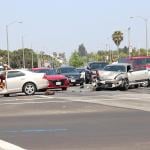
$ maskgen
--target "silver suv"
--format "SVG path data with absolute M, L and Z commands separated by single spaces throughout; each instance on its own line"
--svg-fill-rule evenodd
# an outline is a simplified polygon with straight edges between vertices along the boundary
M 92 86 L 94 91 L 95 90 L 99 90 L 103 88 L 117 88 L 121 90 L 126 90 L 130 87 L 132 86 L 137 87 L 142 84 L 146 84 L 148 85 L 150 84 L 149 79 L 150 78 L 149 71 L 147 70 L 143 70 L 133 71 L 132 66 L 131 64 L 123 63 L 116 63 L 118 64 L 114 64 L 108 65 L 106 66 L 103 71 L 99 71 L 98 70 L 97 75 L 93 81 Z

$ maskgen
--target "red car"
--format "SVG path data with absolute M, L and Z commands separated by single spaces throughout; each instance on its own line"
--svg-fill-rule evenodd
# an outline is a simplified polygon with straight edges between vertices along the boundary
M 33 73 L 34 72 L 41 73 L 45 73 L 45 76 L 49 82 L 48 88 L 53 89 L 58 89 L 67 90 L 67 89 L 69 86 L 69 82 L 68 78 L 63 75 L 57 74 L 57 73 L 55 69 L 47 68 L 32 68 Z

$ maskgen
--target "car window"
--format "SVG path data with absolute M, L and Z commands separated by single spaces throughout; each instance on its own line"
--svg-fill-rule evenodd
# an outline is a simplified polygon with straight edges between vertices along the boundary
M 133 65 L 145 65 L 146 63 L 146 59 L 137 59 L 133 60 Z
M 126 67 L 125 66 L 117 65 L 109 66 L 109 65 L 104 68 L 105 71 L 109 71 L 122 72 L 126 72 Z
M 147 64 L 150 64 L 150 58 L 147 58 L 146 61 Z
M 102 69 L 107 65 L 109 64 L 107 63 L 91 63 L 90 65 L 89 63 L 90 69 Z
M 128 72 L 132 69 L 130 65 L 128 65 L 127 68 L 127 72 Z
M 9 71 L 7 74 L 7 78 L 12 78 L 16 77 L 25 76 L 25 74 L 23 72 L 19 71 Z
M 74 68 L 59 68 L 58 71 L 60 73 L 70 73 L 79 72 Z
M 46 75 L 56 75 L 56 73 L 57 75 L 56 70 L 52 69 L 38 69 L 40 70 L 35 70 L 32 72 L 41 73 L 46 73 Z
M 79 73 L 84 72 L 85 72 L 85 69 L 79 68 L 76 69 Z

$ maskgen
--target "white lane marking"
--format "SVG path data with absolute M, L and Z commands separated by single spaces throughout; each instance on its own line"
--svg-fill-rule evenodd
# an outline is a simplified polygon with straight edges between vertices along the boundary
M 53 99 L 55 97 L 47 97 L 41 96 L 36 98 L 31 98 L 19 99 L 15 99 L 18 100 L 32 100 L 43 99 L 47 99 L 48 98 Z
M 34 100 L 32 101 L 37 100 L 46 99 L 44 98 L 40 97 L 42 98 L 31 98 L 33 99 L 30 98 L 26 99 L 28 98 L 24 99 L 18 99 L 6 100 L 0 100 L 0 102 L 10 102 L 21 101 L 25 101 L 28 100 L 28 101 L 32 100 L 30 101 Z M 49 97 L 51 99 L 54 97 Z
M 55 97 L 43 95 L 39 95 L 39 97 L 46 98 L 53 98 Z
M 16 130 L 6 130 L 0 131 L 0 132 L 5 133 L 35 133 L 48 132 L 61 132 L 68 131 L 68 129 L 64 128 L 49 128 L 47 129 L 41 128 L 37 129 L 30 129 Z
M 46 101 L 32 102 L 27 102 L 13 103 L 0 103 L 0 105 L 17 105 L 30 104 L 38 104 L 51 103 L 65 103 L 70 101 L 67 100 L 63 100 L 59 101 Z
M 5 150 L 26 150 L 22 148 L 13 144 L 7 142 L 2 140 L 0 140 L 0 149 Z

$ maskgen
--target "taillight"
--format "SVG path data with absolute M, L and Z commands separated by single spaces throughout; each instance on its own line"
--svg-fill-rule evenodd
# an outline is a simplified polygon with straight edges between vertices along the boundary
M 53 87 L 54 86 L 53 82 L 49 80 L 49 84 L 48 87 Z
M 70 84 L 69 80 L 67 78 L 64 82 L 65 85 L 69 86 Z
M 43 79 L 47 79 L 46 73 L 45 75 L 44 73 Z

